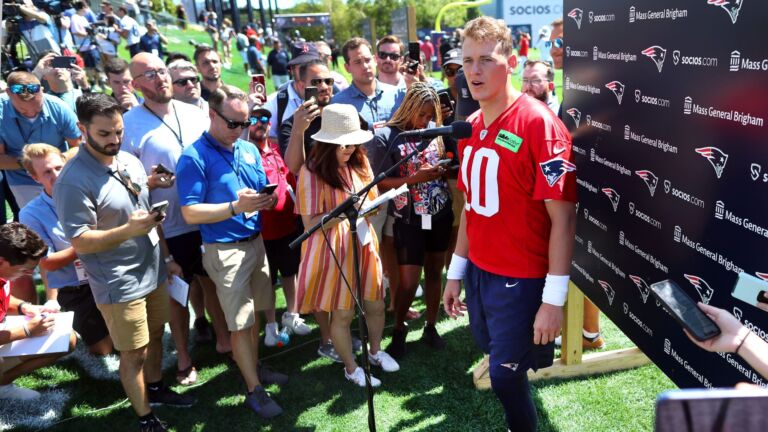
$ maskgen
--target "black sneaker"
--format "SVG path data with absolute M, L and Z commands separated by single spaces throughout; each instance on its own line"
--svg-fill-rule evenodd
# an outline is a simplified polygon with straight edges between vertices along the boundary
M 160 432 L 169 430 L 167 423 L 160 420 L 156 417 L 153 417 L 152 419 L 144 421 L 142 420 L 139 421 L 140 432 Z
M 434 326 L 426 325 L 423 330 L 423 334 L 421 340 L 425 344 L 436 350 L 441 350 L 445 348 L 446 344 L 444 340 L 439 334 Z
M 254 391 L 252 394 L 246 394 L 245 405 L 257 413 L 260 417 L 268 419 L 282 414 L 283 410 L 270 396 L 264 389 L 263 387 L 259 386 Z
M 194 320 L 195 336 L 195 343 L 209 343 L 214 341 L 212 327 L 205 317 L 199 317 Z
M 289 377 L 285 374 L 280 373 L 272 369 L 269 365 L 259 362 L 257 370 L 259 380 L 263 385 L 267 385 L 276 384 L 281 387 L 289 382 Z
M 196 403 L 196 399 L 193 396 L 180 394 L 174 391 L 165 385 L 162 385 L 158 390 L 148 390 L 150 406 L 155 406 L 162 405 L 174 407 L 181 407 L 185 408 L 190 407 Z
M 399 360 L 404 357 L 407 351 L 406 344 L 407 328 L 402 330 L 394 329 L 392 335 L 392 339 L 385 351 L 392 357 L 397 360 Z

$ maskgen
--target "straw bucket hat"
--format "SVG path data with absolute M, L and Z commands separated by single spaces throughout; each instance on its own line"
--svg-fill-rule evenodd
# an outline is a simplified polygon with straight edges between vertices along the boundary
M 360 119 L 357 111 L 354 106 L 346 104 L 330 104 L 324 108 L 321 117 L 321 129 L 315 134 L 311 138 L 317 141 L 340 145 L 358 145 L 366 143 L 373 139 L 373 134 L 369 131 L 360 129 Z

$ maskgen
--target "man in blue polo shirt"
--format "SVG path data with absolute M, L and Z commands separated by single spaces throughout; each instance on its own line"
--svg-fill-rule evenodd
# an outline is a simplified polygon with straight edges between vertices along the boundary
M 399 89 L 394 86 L 383 83 L 376 79 L 376 63 L 371 51 L 371 44 L 365 39 L 356 37 L 346 41 L 342 48 L 342 52 L 345 62 L 345 68 L 352 76 L 352 82 L 350 86 L 333 97 L 332 103 L 349 104 L 355 106 L 361 116 L 373 127 L 379 126 L 390 119 L 402 101 L 406 89 Z
M 77 126 L 77 118 L 73 111 L 57 98 L 43 93 L 39 79 L 33 74 L 26 72 L 14 72 L 8 76 L 8 88 L 5 95 L 0 96 L 0 169 L 5 170 L 10 188 L 20 208 L 40 194 L 42 187 L 33 180 L 19 162 L 24 146 L 30 143 L 48 143 L 64 151 L 71 147 L 78 147 L 82 136 Z
M 282 414 L 282 410 L 270 397 L 261 384 L 257 372 L 258 346 L 252 337 L 253 331 L 258 334 L 260 325 L 258 312 L 272 308 L 274 298 L 263 239 L 260 235 L 261 219 L 259 211 L 273 208 L 277 201 L 275 193 L 257 193 L 268 183 L 259 152 L 255 146 L 239 139 L 243 129 L 250 126 L 247 95 L 235 87 L 224 84 L 210 94 L 209 103 L 210 129 L 190 146 L 185 148 L 177 164 L 177 185 L 183 216 L 187 223 L 199 225 L 203 241 L 203 266 L 214 283 L 231 336 L 233 354 L 247 386 L 245 405 L 262 417 L 269 418 Z

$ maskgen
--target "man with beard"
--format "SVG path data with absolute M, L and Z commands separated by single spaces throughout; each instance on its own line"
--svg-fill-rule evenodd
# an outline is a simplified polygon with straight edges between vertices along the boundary
M 222 312 L 215 295 L 215 288 L 203 269 L 200 248 L 202 240 L 197 226 L 187 224 L 182 217 L 173 175 L 176 170 L 176 164 L 184 149 L 196 141 L 207 129 L 210 123 L 208 116 L 195 106 L 172 100 L 171 76 L 160 58 L 150 53 L 140 53 L 133 58 L 130 67 L 134 87 L 143 93 L 145 103 L 125 114 L 125 150 L 138 158 L 153 181 L 149 183 L 151 202 L 160 202 L 166 200 L 169 204 L 163 224 L 163 231 L 167 239 L 171 260 L 175 260 L 182 268 L 185 280 L 189 283 L 192 296 L 202 288 L 217 330 L 218 342 L 217 350 L 223 353 L 231 350 Z M 189 312 L 186 306 L 171 300 L 170 305 L 171 316 L 170 325 L 178 353 L 177 360 L 178 371 L 177 378 L 182 384 L 188 385 L 196 382 L 196 374 L 187 345 L 189 334 Z M 165 170 L 157 171 L 161 163 Z
M 207 101 L 203 100 L 201 96 L 201 87 L 197 68 L 191 63 L 182 59 L 171 61 L 168 67 L 173 85 L 173 99 L 197 106 L 207 115 L 209 109 Z
M 274 297 L 262 235 L 261 211 L 273 208 L 277 200 L 276 194 L 258 193 L 268 184 L 259 152 L 254 146 L 240 139 L 241 131 L 251 125 L 246 95 L 234 86 L 224 85 L 212 93 L 209 101 L 211 126 L 196 142 L 184 150 L 178 164 L 179 193 L 184 219 L 191 224 L 199 224 L 204 244 L 203 261 L 206 270 L 213 281 L 230 331 L 233 354 L 246 385 L 245 405 L 263 418 L 271 418 L 283 412 L 265 390 L 258 375 L 258 338 L 260 319 L 258 312 L 273 307 Z
M 221 77 L 221 61 L 218 52 L 211 47 L 206 45 L 198 45 L 193 56 L 195 63 L 203 78 L 201 92 L 201 97 L 207 102 L 212 93 L 223 84 Z
M 63 169 L 54 187 L 54 198 L 63 229 L 86 269 L 95 301 L 105 321 L 115 347 L 120 353 L 120 376 L 122 385 L 137 415 L 142 431 L 162 431 L 168 428 L 151 412 L 150 403 L 187 407 L 195 403 L 194 397 L 177 394 L 162 383 L 162 334 L 168 314 L 168 294 L 165 287 L 169 274 L 180 275 L 181 269 L 169 257 L 166 245 L 158 228 L 165 215 L 160 212 L 150 212 L 148 181 L 141 163 L 132 155 L 120 151 L 124 127 L 121 106 L 111 97 L 102 94 L 84 95 L 77 103 L 80 130 L 86 137 L 85 150 L 79 152 Z
M 524 65 L 524 69 L 522 75 L 522 82 L 521 91 L 545 103 L 555 113 L 559 113 L 559 100 L 551 93 L 555 86 L 554 80 L 555 76 L 554 71 L 550 65 L 542 61 L 528 60 Z
M 388 35 L 377 42 L 376 47 L 377 50 L 376 61 L 378 72 L 378 81 L 395 86 L 400 86 L 401 82 L 405 86 L 404 78 L 400 70 L 403 61 L 404 53 L 404 47 L 400 39 L 396 36 L 392 35 Z

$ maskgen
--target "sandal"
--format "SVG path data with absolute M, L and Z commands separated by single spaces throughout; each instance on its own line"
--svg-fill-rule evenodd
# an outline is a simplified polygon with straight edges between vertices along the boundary
M 409 309 L 407 313 L 406 314 L 405 319 L 406 321 L 410 321 L 415 320 L 420 318 L 422 314 L 416 310 L 414 309 Z
M 196 369 L 192 364 L 187 368 L 182 370 L 178 370 L 176 374 L 176 378 L 177 382 L 181 384 L 186 386 L 191 385 L 197 382 L 197 373 Z

